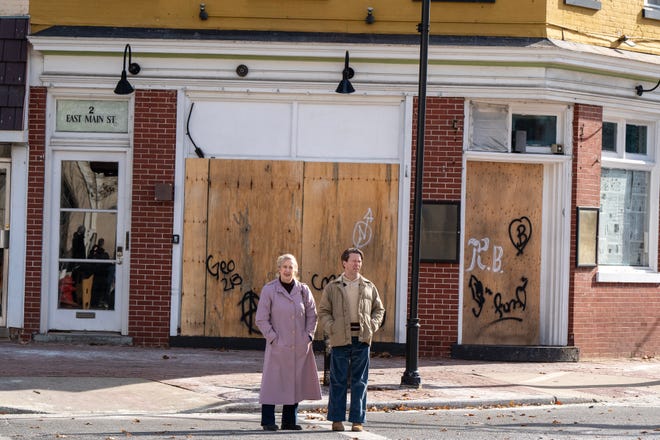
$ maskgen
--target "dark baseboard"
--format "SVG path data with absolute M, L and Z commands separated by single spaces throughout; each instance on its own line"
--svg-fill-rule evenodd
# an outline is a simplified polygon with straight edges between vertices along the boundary
M 490 361 L 519 362 L 579 362 L 579 348 L 572 346 L 523 346 L 501 345 L 487 345 L 453 344 L 451 350 L 451 357 L 456 359 Z

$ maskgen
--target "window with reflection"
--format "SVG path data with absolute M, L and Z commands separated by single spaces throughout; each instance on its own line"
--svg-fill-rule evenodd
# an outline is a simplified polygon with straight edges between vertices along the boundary
M 59 229 L 59 308 L 114 310 L 115 305 L 114 290 L 115 281 L 117 213 L 118 162 L 61 161 L 61 187 Z

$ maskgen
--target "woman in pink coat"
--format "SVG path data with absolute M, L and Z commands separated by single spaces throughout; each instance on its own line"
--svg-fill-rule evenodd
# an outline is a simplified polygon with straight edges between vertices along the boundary
M 298 265 L 294 256 L 288 253 L 277 257 L 278 278 L 266 284 L 261 291 L 256 316 L 256 323 L 266 340 L 266 346 L 259 402 L 262 406 L 261 424 L 264 430 L 275 431 L 279 428 L 275 422 L 275 405 L 283 404 L 281 430 L 302 430 L 301 426 L 296 423 L 298 403 L 302 400 L 321 400 L 321 391 L 312 343 L 317 323 L 317 313 L 314 299 L 307 285 L 300 283 L 296 278 Z

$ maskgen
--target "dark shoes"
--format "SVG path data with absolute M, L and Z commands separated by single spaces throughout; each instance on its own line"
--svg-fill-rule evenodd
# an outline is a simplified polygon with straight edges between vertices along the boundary
M 284 423 L 281 427 L 282 430 L 291 430 L 298 431 L 303 430 L 303 426 L 295 424 L 293 425 L 284 425 Z M 267 431 L 276 431 L 281 428 L 276 425 L 262 425 L 263 429 Z
M 282 430 L 297 430 L 295 431 L 303 430 L 302 426 L 300 425 L 294 424 L 296 425 L 284 425 L 284 423 L 281 427 Z

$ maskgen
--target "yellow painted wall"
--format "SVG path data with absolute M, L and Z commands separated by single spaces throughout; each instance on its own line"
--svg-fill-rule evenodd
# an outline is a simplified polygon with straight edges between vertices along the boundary
M 33 32 L 55 25 L 79 25 L 186 29 L 361 33 L 382 34 L 417 34 L 417 25 L 421 20 L 421 0 L 237 0 L 230 2 L 223 0 L 95 0 L 30 0 L 30 13 Z M 642 18 L 643 0 L 601 0 L 602 9 L 598 10 L 565 5 L 564 0 L 498 0 L 494 3 L 431 2 L 431 35 L 471 35 L 525 37 L 547 37 L 629 50 L 660 53 L 660 21 Z M 637 44 L 634 48 L 616 41 L 622 35 L 630 35 Z M 364 23 L 368 7 L 374 7 L 375 22 L 371 25 Z M 205 3 L 209 18 L 201 21 L 199 14 L 201 1 Z
M 237 0 L 233 1 L 219 0 L 57 0 L 30 0 L 30 13 L 33 33 L 54 25 L 70 25 L 218 30 L 241 30 L 303 32 L 322 32 L 418 35 L 417 25 L 421 20 L 421 0 Z M 642 11 L 644 0 L 601 0 L 602 9 L 598 10 L 566 5 L 564 0 L 498 0 L 494 3 L 431 2 L 431 35 L 465 35 L 551 38 L 633 51 L 660 54 L 660 21 L 643 18 Z M 375 23 L 370 25 L 365 23 L 368 6 L 374 8 Z M 637 46 L 631 47 L 617 40 L 622 35 L 629 35 Z M 206 21 L 199 18 L 200 2 L 205 3 L 209 17 Z
M 642 12 L 644 0 L 601 0 L 602 9 L 598 11 L 579 7 L 565 5 L 563 0 L 548 0 L 548 38 L 572 41 L 606 47 L 619 48 L 624 50 L 660 54 L 660 21 L 644 18 Z M 632 47 L 617 41 L 621 35 L 626 35 L 632 38 L 636 45 Z
M 257 0 L 157 0 L 151 1 L 137 0 L 30 0 L 30 11 L 33 32 L 55 25 L 75 25 L 158 28 L 282 31 L 394 34 L 417 34 L 417 25 L 421 20 L 421 0 Z M 471 35 L 544 37 L 545 33 L 545 0 L 498 0 L 494 3 L 445 3 L 433 2 L 431 6 L 431 33 L 437 35 Z M 368 7 L 374 7 L 375 23 L 369 25 L 365 23 Z M 199 8 L 204 1 L 210 19 L 203 21 L 199 17 Z

